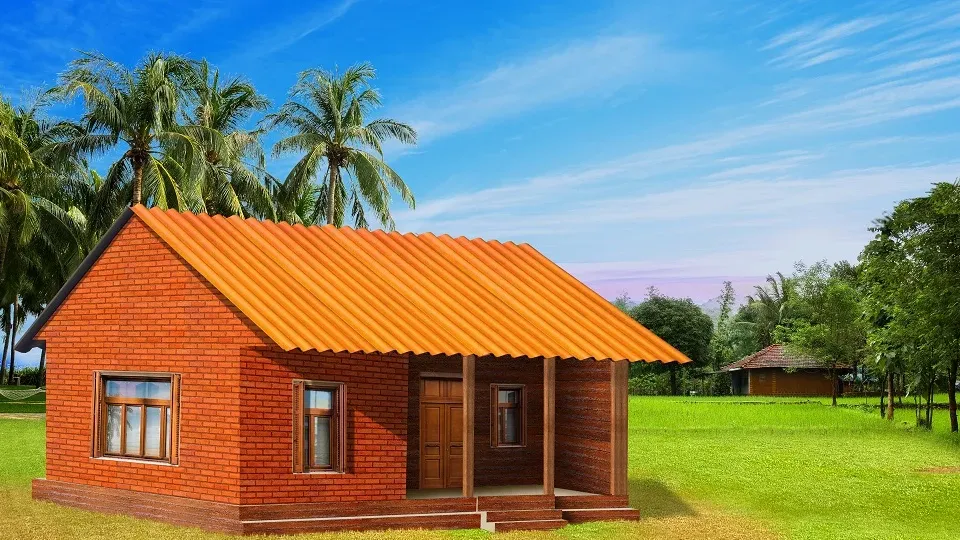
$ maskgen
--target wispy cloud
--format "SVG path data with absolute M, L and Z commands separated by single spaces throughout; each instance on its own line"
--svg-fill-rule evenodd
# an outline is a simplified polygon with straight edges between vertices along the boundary
M 772 59 L 772 63 L 801 69 L 814 66 L 853 54 L 854 49 L 844 45 L 851 38 L 887 23 L 890 18 L 886 16 L 868 16 L 833 24 L 820 23 L 808 24 L 773 37 L 762 49 L 780 51 L 779 55 Z
M 359 0 L 338 0 L 334 2 L 328 2 L 311 12 L 300 13 L 281 24 L 270 27 L 262 31 L 257 35 L 245 40 L 246 44 L 243 49 L 223 62 L 228 65 L 233 65 L 242 61 L 247 62 L 268 57 L 273 54 L 286 49 L 314 33 L 344 17 Z
M 423 142 L 544 107 L 586 96 L 608 97 L 626 86 L 656 79 L 668 71 L 679 69 L 686 56 L 668 49 L 656 38 L 643 35 L 630 36 L 603 36 L 532 54 L 523 59 L 493 67 L 484 73 L 449 90 L 429 93 L 413 101 L 395 107 L 397 117 L 410 118 L 420 134 Z

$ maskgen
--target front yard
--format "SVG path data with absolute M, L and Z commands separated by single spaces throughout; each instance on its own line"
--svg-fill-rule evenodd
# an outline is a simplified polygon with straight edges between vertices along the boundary
M 926 469 L 960 467 L 960 439 L 942 431 L 945 416 L 938 416 L 941 430 L 930 433 L 913 431 L 900 424 L 894 426 L 858 410 L 782 399 L 749 403 L 739 399 L 693 398 L 634 398 L 630 401 L 630 502 L 645 516 L 637 523 L 608 523 L 571 526 L 553 533 L 513 533 L 496 535 L 505 539 L 589 538 L 712 539 L 953 539 L 960 536 L 960 473 L 922 472 Z M 43 421 L 0 418 L 0 529 L 5 537 L 21 539 L 219 539 L 231 537 L 128 518 L 90 513 L 31 501 L 29 479 L 43 475 Z M 304 535 L 300 539 L 338 538 L 362 540 L 384 539 L 485 538 L 489 534 L 481 531 L 407 531 L 393 532 Z M 912 410 L 897 410 L 902 420 L 912 421 Z

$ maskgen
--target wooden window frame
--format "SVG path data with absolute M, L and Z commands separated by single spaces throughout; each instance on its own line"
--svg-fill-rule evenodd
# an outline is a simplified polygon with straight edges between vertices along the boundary
M 96 458 L 108 458 L 153 463 L 179 464 L 180 394 L 180 375 L 175 373 L 140 372 L 124 371 L 93 371 L 93 393 L 91 423 L 91 457 Z M 111 397 L 106 396 L 105 383 L 110 380 L 128 380 L 166 382 L 170 383 L 170 399 L 127 398 Z M 146 434 L 146 407 L 160 407 L 160 456 L 146 456 L 145 442 Z M 128 407 L 139 406 L 141 413 L 139 454 L 126 454 L 126 416 Z M 106 451 L 107 427 L 108 405 L 121 406 L 120 452 L 110 452 Z M 167 443 L 168 434 L 170 441 L 169 449 Z M 170 418 L 168 423 L 167 410 Z
M 346 387 L 344 383 L 322 381 L 296 380 L 293 383 L 293 472 L 298 473 L 333 473 L 340 474 L 346 472 Z M 312 417 L 331 417 L 331 435 L 330 466 L 316 466 L 311 463 L 313 458 L 313 438 L 309 432 L 313 429 Z M 308 389 L 333 391 L 333 409 L 305 409 L 305 393 Z
M 527 439 L 526 434 L 527 420 L 526 422 L 527 408 L 527 402 L 528 396 L 525 384 L 521 384 L 495 383 L 490 385 L 491 391 L 490 424 L 491 428 L 490 436 L 491 440 L 490 444 L 492 448 L 521 448 L 526 446 Z M 501 408 L 520 408 L 519 443 L 505 443 L 500 441 L 500 436 L 499 413 Z M 520 393 L 520 401 L 519 405 L 499 404 L 499 390 L 518 390 Z

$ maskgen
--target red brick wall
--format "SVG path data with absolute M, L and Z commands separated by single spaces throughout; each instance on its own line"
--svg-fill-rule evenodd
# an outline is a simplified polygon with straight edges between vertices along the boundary
M 239 363 L 235 360 L 243 349 L 264 342 L 259 334 L 239 312 L 134 216 L 37 336 L 46 341 L 48 374 L 46 478 L 53 480 L 234 503 L 240 500 L 239 482 L 240 474 Z M 122 370 L 176 372 L 182 374 L 181 401 L 180 466 L 91 458 L 91 432 L 92 374 L 94 370 Z
M 406 358 L 396 357 L 282 352 L 207 282 L 134 216 L 37 337 L 46 341 L 48 366 L 47 479 L 238 504 L 305 501 L 325 502 L 402 498 L 405 490 Z M 180 466 L 90 458 L 92 372 L 96 370 L 177 372 L 181 374 Z M 346 382 L 348 406 L 347 474 L 292 475 L 292 380 L 298 378 Z
M 602 494 L 610 493 L 611 460 L 611 362 L 563 360 L 557 362 L 556 391 L 556 446 L 555 453 L 556 487 Z
M 241 432 L 243 436 L 241 459 L 242 504 L 259 504 L 305 502 L 338 502 L 404 499 L 406 486 L 407 382 L 407 357 L 385 355 L 357 355 L 285 352 L 272 349 L 244 356 L 242 366 Z M 346 473 L 292 473 L 292 381 L 300 379 L 345 383 L 347 408 Z
M 543 460 L 543 365 L 541 360 L 477 358 L 475 367 L 476 389 L 475 416 L 475 486 L 542 484 Z M 526 427 L 526 446 L 522 448 L 491 448 L 490 443 L 490 387 L 491 383 L 508 384 L 525 384 L 527 394 Z M 430 357 L 422 356 L 410 359 L 408 415 L 409 439 L 407 450 L 407 487 L 414 490 L 419 487 L 419 394 L 421 373 L 462 373 L 462 359 L 458 357 Z

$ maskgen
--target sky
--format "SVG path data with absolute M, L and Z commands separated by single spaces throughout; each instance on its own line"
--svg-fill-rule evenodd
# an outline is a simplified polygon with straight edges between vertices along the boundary
M 230 2 L 124 0 L 15 2 L 0 0 L 6 15 L 0 25 L 0 92 L 14 98 L 52 85 L 78 50 L 95 50 L 130 65 L 150 51 L 169 51 L 209 60 L 225 73 L 245 77 L 279 106 L 301 70 L 318 67 L 334 70 L 367 60 L 376 67 L 384 104 L 379 115 L 411 123 L 420 133 L 417 147 L 388 146 L 387 158 L 417 195 L 416 210 L 393 207 L 398 229 L 528 242 L 609 299 L 625 292 L 638 301 L 649 286 L 702 303 L 718 295 L 724 280 L 731 280 L 741 297 L 773 271 L 790 272 L 795 261 L 854 260 L 870 237 L 870 224 L 900 200 L 922 195 L 932 183 L 957 179 L 960 108 L 960 2 L 582 1 L 527 2 L 523 0 L 431 3 L 377 0 Z M 270 172 L 283 177 L 296 159 L 284 156 L 269 163 Z

